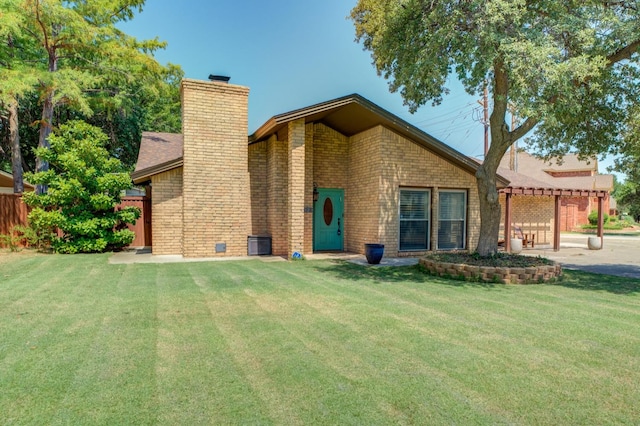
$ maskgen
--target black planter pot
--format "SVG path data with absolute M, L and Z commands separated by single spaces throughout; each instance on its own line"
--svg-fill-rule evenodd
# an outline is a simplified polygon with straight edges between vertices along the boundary
M 375 243 L 365 243 L 365 255 L 367 260 L 369 264 L 379 264 L 383 256 L 384 250 L 384 245 Z

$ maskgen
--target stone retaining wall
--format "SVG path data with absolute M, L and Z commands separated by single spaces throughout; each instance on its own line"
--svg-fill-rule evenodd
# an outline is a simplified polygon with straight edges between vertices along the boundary
M 458 278 L 470 281 L 491 282 L 507 284 L 545 283 L 556 279 L 562 275 L 562 270 L 560 264 L 556 263 L 551 265 L 547 265 L 532 267 L 497 267 L 479 266 L 439 262 L 429 259 L 424 258 L 419 261 L 430 273 L 440 276 L 449 276 L 453 278 Z

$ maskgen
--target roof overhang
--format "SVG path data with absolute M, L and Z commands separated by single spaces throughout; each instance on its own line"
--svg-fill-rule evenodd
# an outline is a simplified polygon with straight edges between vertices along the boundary
M 181 158 L 153 166 L 140 171 L 134 172 L 131 174 L 131 178 L 134 184 L 141 184 L 150 180 L 152 176 L 161 173 L 183 166 L 183 158 Z
M 13 175 L 9 173 L 0 170 L 0 187 L 14 188 L 13 187 Z M 32 190 L 36 187 L 35 186 L 27 182 L 23 182 L 24 188 Z

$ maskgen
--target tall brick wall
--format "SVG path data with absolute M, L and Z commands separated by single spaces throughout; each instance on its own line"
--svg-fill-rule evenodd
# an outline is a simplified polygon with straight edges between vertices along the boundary
M 382 162 L 381 151 L 382 127 L 379 126 L 351 137 L 349 145 L 349 164 L 348 195 L 345 200 L 346 208 L 350 213 L 345 224 L 345 249 L 351 252 L 364 253 L 364 243 L 377 243 L 381 241 L 380 229 L 378 221 L 378 215 L 381 209 L 379 198 L 379 189 L 381 185 L 380 171 Z
M 152 251 L 154 255 L 178 254 L 182 254 L 183 236 L 182 237 L 183 221 L 183 168 L 178 168 L 152 176 L 152 181 L 153 195 L 151 200 L 153 221 L 152 232 Z
M 305 125 L 305 175 L 304 212 L 304 247 L 303 249 L 305 254 L 313 252 L 313 209 L 314 205 L 313 198 L 314 168 L 314 123 L 310 123 Z
M 521 228 L 524 234 L 535 234 L 535 243 L 552 244 L 553 242 L 554 215 L 555 203 L 554 197 L 543 196 L 515 195 L 511 197 L 512 235 L 513 236 L 513 229 L 516 225 Z M 501 235 L 504 235 L 504 226 L 505 196 L 501 194 L 500 199 L 502 214 L 500 229 Z
M 287 209 L 288 221 L 287 225 L 288 235 L 288 246 L 287 257 L 290 258 L 294 252 L 304 254 L 305 218 L 305 185 L 306 181 L 305 170 L 305 140 L 306 132 L 304 119 L 300 119 L 288 123 L 288 137 L 287 144 L 288 170 L 287 179 L 288 183 L 287 202 Z
M 288 249 L 288 222 L 287 203 L 288 187 L 287 180 L 288 174 L 287 145 L 287 141 L 279 141 L 276 136 L 272 136 L 266 143 L 267 147 L 267 195 L 266 216 L 268 233 L 272 238 L 272 253 L 275 255 L 287 255 Z
M 592 211 L 598 211 L 598 199 L 589 197 L 561 197 L 561 210 L 560 225 L 561 231 L 570 231 L 580 229 L 582 225 L 589 225 L 588 216 Z M 610 205 L 610 199 L 608 196 L 603 202 L 603 212 L 607 214 L 609 213 Z
M 250 224 L 251 218 L 250 183 L 248 169 L 248 88 L 224 83 L 184 79 L 182 83 L 182 105 L 184 146 L 183 165 L 184 190 L 183 195 L 184 216 L 183 235 L 183 256 L 188 257 L 247 255 L 247 237 L 252 231 Z M 218 244 L 226 244 L 226 252 L 215 250 Z
M 250 176 L 251 202 L 251 235 L 268 235 L 267 216 L 266 208 L 267 204 L 267 142 L 263 142 L 255 143 L 249 146 L 249 151 L 248 168 Z

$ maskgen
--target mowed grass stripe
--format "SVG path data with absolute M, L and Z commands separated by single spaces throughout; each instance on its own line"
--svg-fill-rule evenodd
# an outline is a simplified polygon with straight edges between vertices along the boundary
M 264 423 L 266 419 L 262 413 L 265 409 L 253 392 L 250 385 L 236 365 L 218 325 L 209 308 L 206 300 L 191 272 L 193 265 L 157 265 L 158 314 L 159 327 L 158 331 L 156 377 L 158 388 L 158 421 L 162 424 L 231 424 Z M 212 278 L 219 281 L 219 273 L 214 273 Z
M 89 352 L 84 363 L 78 365 L 73 381 L 55 417 L 56 423 L 67 424 L 72 420 L 85 424 L 120 424 L 128 422 L 141 423 L 154 421 L 156 404 L 155 367 L 155 348 L 157 325 L 155 297 L 156 281 L 154 274 L 135 274 L 135 266 L 105 265 L 101 275 L 108 277 L 108 282 L 100 282 L 105 294 L 95 296 L 96 320 L 100 319 L 93 341 L 89 345 Z M 131 275 L 135 275 L 136 279 L 130 280 Z
M 234 282 L 237 276 L 251 277 L 244 268 L 248 262 L 235 264 L 232 268 L 218 267 L 210 277 L 216 277 L 207 280 L 203 275 L 198 278 L 202 292 L 206 295 L 211 313 L 224 337 L 235 363 L 242 372 L 253 393 L 262 401 L 265 415 L 275 424 L 303 424 L 304 406 L 295 405 L 294 401 L 299 396 L 309 392 L 306 387 L 314 388 L 313 384 L 305 384 L 305 380 L 291 380 L 298 368 L 311 368 L 313 362 L 306 356 L 303 364 L 297 353 L 297 347 L 279 317 L 286 317 L 287 313 L 265 305 L 267 292 L 275 292 L 282 300 L 282 305 L 290 306 L 287 290 L 281 291 L 276 288 L 284 285 L 283 281 L 274 283 L 257 276 L 248 279 L 244 278 L 240 286 L 233 288 L 226 286 L 218 288 L 218 281 Z
M 226 293 L 212 303 L 212 311 L 221 313 L 228 309 L 223 317 L 218 322 L 226 325 L 228 339 L 238 357 L 239 364 L 243 365 L 256 390 L 262 395 L 269 407 L 278 407 L 278 411 L 270 411 L 270 417 L 278 423 L 296 423 L 316 421 L 330 414 L 328 408 L 320 418 L 315 411 L 315 404 L 308 405 L 315 401 L 320 406 L 330 407 L 325 398 L 331 398 L 333 388 L 341 389 L 335 403 L 342 401 L 350 402 L 343 394 L 348 387 L 343 378 L 338 377 L 339 383 L 335 384 L 334 372 L 317 359 L 316 355 L 299 342 L 290 338 L 296 334 L 292 327 L 303 317 L 307 323 L 317 324 L 310 315 L 300 312 L 300 306 L 294 306 L 291 302 L 291 295 L 297 293 L 288 286 L 292 283 L 282 279 L 278 280 L 274 294 L 262 290 L 273 285 L 260 278 L 255 287 L 244 289 L 230 297 Z M 362 406 L 362 401 L 350 405 L 350 410 L 345 411 L 343 415 L 347 416 L 355 409 Z M 234 303 L 233 298 L 252 301 L 252 304 Z M 297 413 L 282 408 L 288 406 L 298 411 Z M 338 411 L 342 411 L 339 406 L 333 408 Z M 300 397 L 304 400 L 296 402 Z M 266 343 L 259 340 L 267 339 Z M 253 341 L 253 347 L 248 346 Z

